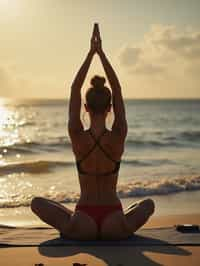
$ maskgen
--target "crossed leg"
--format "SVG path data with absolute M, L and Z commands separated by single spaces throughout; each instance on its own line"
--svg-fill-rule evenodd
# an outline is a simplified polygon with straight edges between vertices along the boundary
M 31 208 L 32 210 L 41 220 L 57 229 L 57 230 L 61 232 L 65 232 L 66 226 L 70 218 L 73 213 L 73 211 L 54 201 L 40 197 L 34 197 L 31 203 Z
M 66 232 L 67 225 L 73 213 L 73 211 L 54 201 L 40 197 L 34 197 L 31 203 L 31 209 L 41 220 L 57 229 L 59 232 L 64 233 Z M 138 203 L 132 205 L 124 212 L 128 226 L 132 233 L 133 233 L 146 223 L 150 216 L 153 214 L 155 206 L 153 200 L 149 199 L 146 199 Z
M 126 220 L 130 229 L 133 233 L 146 223 L 149 218 L 154 212 L 155 206 L 153 200 L 149 199 L 146 199 L 142 201 L 134 204 L 129 207 L 128 208 L 124 213 L 125 213 Z

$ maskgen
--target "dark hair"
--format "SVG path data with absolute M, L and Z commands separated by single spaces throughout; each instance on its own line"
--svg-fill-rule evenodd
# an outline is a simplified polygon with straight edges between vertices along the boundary
M 91 79 L 90 84 L 91 82 L 92 87 L 89 88 L 86 93 L 86 103 L 89 108 L 96 114 L 99 114 L 104 113 L 111 103 L 111 94 L 110 89 L 104 86 L 106 80 L 104 79 L 106 78 L 96 75 Z

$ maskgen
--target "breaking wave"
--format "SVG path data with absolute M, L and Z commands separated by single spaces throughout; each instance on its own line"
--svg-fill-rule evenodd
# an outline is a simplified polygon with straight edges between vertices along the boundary
M 183 140 L 195 142 L 198 141 L 200 141 L 200 131 L 185 131 L 180 133 L 180 138 L 184 139 Z
M 44 161 L 40 160 L 42 161 L 31 161 L 23 162 L 9 163 L 4 165 L 0 165 L 0 176 L 7 174 L 15 173 L 19 173 L 23 172 L 26 173 L 30 173 L 34 174 L 35 173 L 39 173 L 50 172 L 53 168 L 58 167 L 64 167 L 71 166 L 75 163 L 73 161 L 69 162 L 59 161 Z
M 26 161 L 9 163 L 2 165 L 0 165 L 0 176 L 7 175 L 5 174 L 20 173 L 32 173 L 30 174 L 46 173 L 50 172 L 58 168 L 59 167 L 70 167 L 74 166 L 75 168 L 75 161 L 57 161 L 49 160 L 51 161 L 45 160 L 37 160 L 35 161 Z M 126 159 L 128 160 L 122 160 L 122 163 L 125 164 L 131 165 L 137 167 L 144 167 L 159 166 L 163 165 L 176 164 L 175 162 L 167 159 L 142 160 L 130 159 Z
M 200 176 L 192 176 L 188 177 L 165 178 L 146 180 L 135 180 L 127 183 L 121 184 L 119 185 L 118 189 L 118 193 L 121 198 L 134 197 L 142 196 L 159 195 L 165 195 L 178 192 L 199 190 L 200 188 Z
M 137 197 L 142 197 L 156 195 L 166 195 L 185 191 L 189 191 L 200 190 L 200 176 L 188 176 L 186 177 L 165 178 L 146 180 L 134 180 L 129 182 L 123 183 L 119 183 L 117 192 L 120 198 Z M 51 191 L 44 192 L 42 196 L 59 202 L 66 203 L 76 203 L 80 196 L 78 192 L 74 192 L 72 191 L 68 192 L 64 191 L 55 191 L 57 190 Z M 26 206 L 30 206 L 31 201 L 34 196 L 29 194 L 26 196 L 24 195 L 18 198 L 14 197 L 7 200 L 6 201 L 0 198 L 0 207 L 3 208 L 15 207 Z

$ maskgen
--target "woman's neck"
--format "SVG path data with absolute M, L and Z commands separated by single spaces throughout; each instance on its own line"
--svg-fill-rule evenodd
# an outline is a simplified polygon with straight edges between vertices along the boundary
M 90 127 L 93 131 L 94 132 L 97 134 L 99 134 L 103 131 L 104 131 L 106 127 L 105 124 L 105 117 L 101 115 L 101 116 L 96 115 L 91 117 L 90 118 L 91 123 Z

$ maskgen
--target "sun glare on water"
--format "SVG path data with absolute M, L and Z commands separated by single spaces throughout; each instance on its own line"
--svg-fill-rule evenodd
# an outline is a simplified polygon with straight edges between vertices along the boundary
M 15 118 L 16 114 L 6 106 L 4 101 L 1 98 L 0 100 L 0 148 L 11 145 L 16 142 L 16 141 L 18 138 L 18 133 L 15 126 L 16 123 Z M 0 150 L 1 153 L 1 149 Z M 2 157 L 1 155 L 0 157 Z

